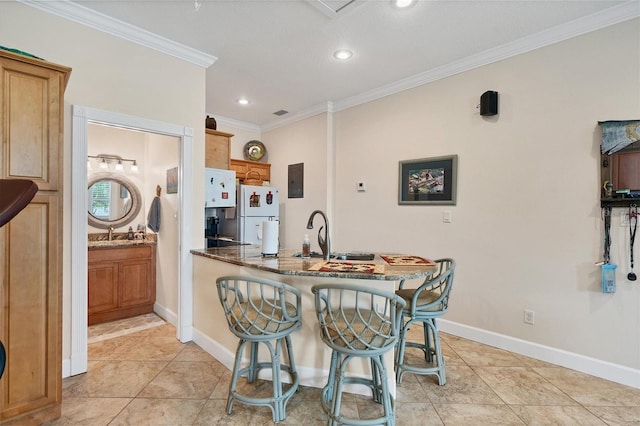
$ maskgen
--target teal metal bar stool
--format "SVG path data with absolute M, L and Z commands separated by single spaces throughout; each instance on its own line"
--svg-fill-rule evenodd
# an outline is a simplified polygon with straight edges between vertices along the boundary
M 394 405 L 389 390 L 386 370 L 383 358 L 385 353 L 393 349 L 398 340 L 402 311 L 406 303 L 395 294 L 352 285 L 328 285 L 313 285 L 312 290 L 315 296 L 315 306 L 320 328 L 321 338 L 332 350 L 329 374 L 327 385 L 323 388 L 321 401 L 323 409 L 329 418 L 329 425 L 395 425 Z M 383 405 L 384 417 L 364 420 L 346 418 L 340 414 L 344 384 L 361 384 L 371 388 L 374 401 Z M 350 361 L 357 358 L 369 358 L 371 366 L 371 378 L 349 376 L 346 371 Z
M 395 368 L 397 383 L 401 383 L 402 376 L 407 372 L 423 375 L 436 375 L 440 386 L 446 384 L 445 367 L 436 319 L 441 316 L 447 311 L 456 263 L 451 259 L 440 259 L 435 261 L 437 265 L 437 269 L 432 276 L 416 289 L 404 288 L 404 279 L 395 293 L 406 301 L 406 306 L 402 312 L 404 321 L 400 333 L 400 337 L 396 354 Z M 405 351 L 407 347 L 420 349 L 423 353 L 427 364 L 423 366 L 409 365 L 405 358 Z M 407 333 L 411 325 L 417 322 L 422 323 L 424 339 L 424 343 L 412 342 L 407 342 Z
M 240 338 L 237 349 L 227 403 L 227 413 L 231 414 L 234 401 L 253 406 L 267 406 L 272 410 L 273 422 L 279 422 L 286 419 L 286 405 L 297 389 L 299 380 L 296 370 L 290 337 L 293 332 L 301 327 L 301 299 L 300 292 L 289 285 L 270 280 L 241 276 L 224 276 L 216 280 L 218 293 L 231 332 Z M 246 376 L 249 383 L 253 383 L 261 370 L 267 368 L 272 369 L 273 395 L 269 397 L 259 398 L 243 395 L 237 392 L 237 382 L 240 377 Z M 259 343 L 267 347 L 271 358 L 271 362 L 258 362 Z M 281 378 L 281 370 L 290 374 L 291 385 L 284 393 Z M 244 348 L 250 342 L 250 356 L 248 366 L 241 367 Z M 285 345 L 289 364 L 283 364 L 282 350 Z

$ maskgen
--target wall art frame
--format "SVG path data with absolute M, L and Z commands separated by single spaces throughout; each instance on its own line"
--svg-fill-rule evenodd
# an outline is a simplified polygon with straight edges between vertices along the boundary
M 173 167 L 175 168 L 167 169 L 167 173 L 166 194 L 176 194 L 178 191 L 178 167 Z
M 457 177 L 458 155 L 453 155 L 445 156 L 399 161 L 399 179 L 398 204 L 403 205 L 455 205 L 457 194 Z

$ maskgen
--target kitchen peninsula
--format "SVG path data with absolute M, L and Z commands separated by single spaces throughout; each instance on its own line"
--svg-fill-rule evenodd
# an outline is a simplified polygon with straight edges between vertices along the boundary
M 271 279 L 288 284 L 300 290 L 302 297 L 302 328 L 291 335 L 296 364 L 301 385 L 320 387 L 325 386 L 331 351 L 320 339 L 311 286 L 321 283 L 348 283 L 393 292 L 401 279 L 421 281 L 435 269 L 430 265 L 403 265 L 391 266 L 377 253 L 372 261 L 335 261 L 341 264 L 366 265 L 375 266 L 375 272 L 324 270 L 325 261 L 321 258 L 303 259 L 295 256 L 296 250 L 280 250 L 277 257 L 262 257 L 260 245 L 241 245 L 239 246 L 192 250 L 194 279 L 194 328 L 197 332 L 196 339 L 201 346 L 229 368 L 233 365 L 237 339 L 228 329 L 225 317 L 217 294 L 216 278 L 226 275 L 243 275 Z M 393 366 L 393 355 L 391 351 L 385 358 L 390 385 L 395 394 L 395 376 Z M 353 365 L 355 374 L 369 374 L 368 361 Z

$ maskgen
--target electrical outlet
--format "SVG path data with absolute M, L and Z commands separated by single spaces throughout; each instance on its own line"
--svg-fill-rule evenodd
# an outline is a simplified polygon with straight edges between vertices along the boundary
M 525 309 L 524 312 L 524 320 L 523 318 L 524 323 L 531 324 L 529 325 L 534 325 L 535 319 L 535 313 L 534 311 Z

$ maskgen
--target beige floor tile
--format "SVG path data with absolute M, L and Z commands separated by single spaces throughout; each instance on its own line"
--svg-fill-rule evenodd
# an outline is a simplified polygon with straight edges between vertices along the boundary
M 443 423 L 430 402 L 397 402 L 395 409 L 396 413 L 396 425 L 409 426 L 434 426 L 443 425 Z
M 407 373 L 404 374 L 402 383 L 396 386 L 396 399 L 405 402 L 428 402 L 429 400 L 425 391 L 415 375 Z
M 432 403 L 461 404 L 503 404 L 503 402 L 495 392 L 468 366 L 448 366 L 446 371 L 447 377 L 447 383 L 443 386 L 437 385 L 437 380 L 432 376 L 416 376 L 418 381 L 420 382 L 428 398 Z
M 231 371 L 227 370 L 220 378 L 208 399 L 222 399 L 226 400 L 228 396 L 229 389 L 231 378 Z
M 571 370 L 562 368 L 534 368 L 534 371 L 544 377 L 556 386 L 581 404 L 587 406 L 640 406 L 640 389 L 633 388 L 615 383 L 610 381 Z
M 63 391 L 67 397 L 134 397 L 166 366 L 167 362 L 149 361 L 88 361 L 88 372 L 80 376 L 70 385 Z
M 592 426 L 601 426 L 606 424 L 582 406 L 534 406 L 536 405 L 522 406 L 512 405 L 511 408 L 527 425 L 554 425 L 571 426 L 575 425 Z
M 100 324 L 94 325 L 88 327 L 88 344 L 109 339 L 115 337 L 165 325 L 165 321 L 154 313 L 145 314 L 130 318 L 108 322 Z
M 435 410 L 445 425 L 449 426 L 490 425 L 524 425 L 525 423 L 517 417 L 507 405 L 489 405 L 467 404 L 434 404 Z
M 270 425 L 276 425 L 272 420 L 272 411 L 267 407 L 261 407 L 249 406 L 236 402 L 233 405 L 231 414 L 226 414 L 226 401 L 218 400 L 208 400 L 193 424 L 200 426 L 218 425 L 231 426 L 244 426 L 253 425 L 257 426 Z
M 514 354 L 507 351 L 467 340 L 461 339 L 450 339 L 448 344 L 465 363 L 470 366 L 525 366 L 524 362 Z
M 320 389 L 300 387 L 287 405 L 286 409 L 287 419 L 281 424 L 289 425 L 322 426 L 326 425 L 328 419 L 323 410 L 320 401 L 321 396 Z
M 525 405 L 576 405 L 576 402 L 555 386 L 540 375 L 530 369 L 523 367 L 479 367 L 473 369 L 500 397 L 506 404 Z
M 621 385 L 450 335 L 441 332 L 441 342 L 446 364 L 447 385 L 438 386 L 436 376 L 424 376 L 406 373 L 397 389 L 396 412 L 396 425 L 496 425 L 500 424 L 615 425 L 640 425 L 640 390 Z M 89 373 L 63 379 L 63 414 L 60 419 L 45 425 L 99 425 L 106 424 L 123 425 L 274 425 L 269 407 L 254 407 L 235 402 L 232 415 L 226 415 L 226 403 L 231 372 L 194 343 L 181 344 L 176 338 L 175 328 L 169 324 L 133 332 L 127 331 L 121 336 L 89 344 Z M 287 405 L 287 418 L 281 425 L 321 426 L 328 422 L 320 403 L 321 389 L 300 386 Z M 342 414 L 353 418 L 372 418 L 381 414 L 381 406 L 371 401 L 371 396 L 344 393 Z M 253 385 L 241 378 L 237 389 L 243 393 L 258 396 L 271 395 L 271 381 L 259 380 Z M 420 327 L 411 327 L 409 339 L 423 339 Z M 417 362 L 424 359 L 420 352 L 411 355 Z M 131 324 L 122 326 L 131 330 Z
M 640 425 L 640 406 L 626 407 L 600 406 L 587 406 L 586 408 L 603 420 L 607 424 L 612 426 L 625 425 Z
M 219 363 L 216 359 L 193 342 L 189 342 L 184 344 L 182 349 L 173 360 L 177 362 L 186 361 L 195 361 L 214 362 Z M 226 371 L 226 367 L 221 367 L 224 368 Z
M 175 426 L 192 425 L 195 421 L 206 401 L 202 400 L 166 399 L 153 399 L 135 398 L 109 425 L 112 426 L 129 425 L 170 426 Z
M 95 426 L 108 425 L 124 408 L 133 399 L 129 398 L 82 398 L 69 397 L 63 398 L 62 405 L 62 414 L 60 418 L 51 422 L 45 423 L 44 426 L 80 425 Z
M 139 393 L 138 397 L 147 398 L 173 398 L 196 399 L 206 399 L 210 396 L 218 382 L 224 373 L 223 368 L 218 362 L 171 362 Z
M 136 360 L 172 361 L 183 348 L 184 344 L 177 340 L 175 336 L 170 336 L 159 334 L 140 335 L 136 333 L 127 339 L 126 343 L 120 346 L 114 350 L 114 359 Z

